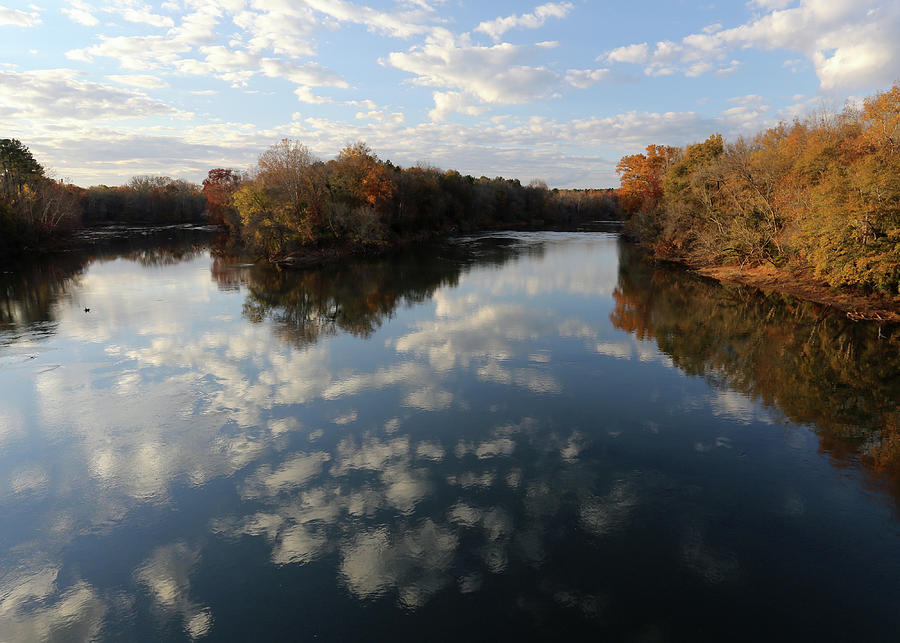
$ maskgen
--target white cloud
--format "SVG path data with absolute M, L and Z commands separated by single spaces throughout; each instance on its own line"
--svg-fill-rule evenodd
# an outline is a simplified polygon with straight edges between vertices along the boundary
M 718 76 L 724 76 L 729 75 L 735 72 L 739 69 L 741 65 L 740 61 L 736 60 L 731 60 L 727 65 L 719 68 L 715 73 Z
M 128 74 L 120 74 L 118 75 L 107 75 L 107 79 L 117 83 L 133 87 L 145 89 L 155 89 L 169 87 L 168 83 L 162 79 L 155 76 L 148 75 Z
M 804 0 L 788 8 L 793 3 L 774 0 L 757 0 L 751 5 L 766 11 L 763 15 L 737 27 L 725 29 L 712 25 L 701 33 L 690 34 L 679 41 L 660 41 L 652 50 L 644 43 L 614 49 L 606 54 L 607 61 L 646 65 L 645 72 L 652 76 L 682 73 L 688 76 L 696 76 L 710 72 L 725 74 L 736 70 L 739 62 L 732 60 L 726 64 L 730 51 L 751 48 L 769 50 L 780 49 L 802 53 L 813 64 L 823 90 L 884 86 L 894 81 L 900 71 L 900 41 L 895 37 L 900 30 L 900 3 L 882 3 L 878 0 Z M 791 68 L 800 68 L 796 61 L 791 61 Z
M 606 68 L 598 68 L 596 69 L 587 69 L 581 70 L 575 69 L 571 69 L 567 71 L 565 79 L 569 84 L 577 88 L 584 89 L 609 76 L 610 70 Z
M 16 119 L 36 120 L 41 119 L 94 121 L 108 119 L 121 119 L 144 118 L 157 115 L 174 116 L 180 115 L 179 111 L 159 101 L 154 100 L 141 93 L 83 80 L 84 73 L 69 69 L 51 69 L 20 72 L 0 70 L 0 122 Z
M 608 52 L 605 56 L 606 60 L 611 63 L 617 63 L 615 62 L 625 63 L 642 64 L 648 59 L 648 43 L 640 43 L 619 47 Z
M 279 0 L 268 2 L 261 0 L 251 0 L 247 8 L 237 13 L 233 19 L 234 24 L 247 33 L 249 37 L 246 44 L 253 51 L 272 50 L 276 55 L 301 56 L 313 55 L 316 51 L 311 39 L 318 25 L 318 21 L 312 9 L 302 4 Z
M 430 2 L 398 2 L 387 12 L 348 2 L 293 3 L 288 0 L 231 0 L 213 5 L 192 0 L 151 10 L 171 17 L 175 26 L 157 35 L 100 35 L 66 54 L 73 60 L 91 63 L 104 56 L 124 69 L 106 78 L 104 87 L 129 94 L 115 97 L 136 110 L 89 100 L 106 123 L 81 122 L 73 128 L 63 112 L 52 113 L 38 106 L 28 117 L 10 101 L 3 104 L 0 122 L 21 132 L 69 176 L 95 182 L 155 170 L 201 179 L 208 166 L 241 164 L 279 137 L 298 136 L 318 154 L 327 158 L 351 139 L 365 139 L 384 157 L 409 165 L 421 159 L 473 174 L 506 175 L 526 180 L 539 175 L 558 187 L 615 184 L 614 157 L 641 149 L 649 142 L 680 144 L 704 139 L 712 130 L 731 135 L 771 123 L 773 118 L 800 112 L 805 105 L 730 105 L 718 115 L 689 112 L 626 112 L 571 119 L 531 116 L 523 108 L 502 114 L 500 105 L 520 105 L 605 81 L 614 74 L 613 64 L 641 64 L 649 74 L 724 75 L 742 68 L 732 49 L 773 44 L 763 38 L 763 21 L 803 26 L 796 16 L 805 8 L 817 6 L 816 21 L 838 29 L 848 15 L 845 3 L 804 2 L 782 11 L 772 9 L 737 30 L 714 25 L 680 40 L 626 45 L 602 54 L 596 67 L 560 69 L 552 58 L 557 42 L 479 46 L 466 34 L 458 35 L 441 26 L 441 17 Z M 360 24 L 380 35 L 415 38 L 408 49 L 387 54 L 379 63 L 410 74 L 406 91 L 421 94 L 419 87 L 430 87 L 434 106 L 417 112 L 394 105 L 387 108 L 353 94 L 359 76 L 345 76 L 310 57 L 320 33 Z M 225 124 L 206 114 L 203 122 L 171 122 L 187 114 L 137 92 L 128 93 L 121 85 L 146 90 L 160 89 L 173 74 L 216 78 L 253 94 L 242 95 L 248 110 L 264 109 L 271 118 L 273 104 L 287 114 L 297 108 L 283 100 L 285 96 L 310 106 L 286 123 L 273 118 L 263 128 L 248 122 Z M 819 73 L 835 78 L 851 69 L 863 77 L 872 66 L 864 50 L 825 50 Z M 217 91 L 226 99 L 229 89 L 204 83 L 182 97 L 205 111 L 218 103 L 200 97 Z M 517 27 L 535 26 L 554 12 L 538 11 L 512 17 Z M 136 127 L 126 120 L 133 113 L 160 116 L 153 126 Z M 74 0 L 67 7 L 100 16 L 100 5 Z M 114 162 L 106 152 L 91 160 L 85 151 L 119 146 Z M 341 96 L 315 90 L 319 87 L 340 88 Z M 877 16 L 890 19 L 897 11 L 885 8 Z M 138 3 L 116 2 L 118 9 L 143 6 Z M 465 117 L 466 125 L 451 122 L 455 114 Z M 287 88 L 266 80 L 278 78 L 290 84 Z M 71 75 L 72 82 L 87 82 L 87 76 Z M 73 84 L 64 91 L 77 95 Z M 875 19 L 864 15 L 856 23 Z
M 703 116 L 695 112 L 674 112 L 656 113 L 631 111 L 607 117 L 594 117 L 574 120 L 571 125 L 571 130 L 587 140 L 602 141 L 626 147 L 641 147 L 652 141 L 660 141 L 670 144 L 693 141 L 705 137 L 716 128 L 716 122 L 714 118 Z
M 477 116 L 485 112 L 488 108 L 482 105 L 476 105 L 469 97 L 462 93 L 458 92 L 433 92 L 433 98 L 435 106 L 429 113 L 429 117 L 434 121 L 441 121 L 445 119 L 447 115 L 454 112 L 472 116 Z
M 309 87 L 305 86 L 299 86 L 294 91 L 295 94 L 300 102 L 312 104 L 324 104 L 334 102 L 331 98 L 315 95 Z
M 180 73 L 201 76 L 213 76 L 231 82 L 234 86 L 243 85 L 256 73 L 261 61 L 256 55 L 246 50 L 234 50 L 220 45 L 200 47 L 200 52 L 205 56 L 203 60 L 195 59 L 179 59 L 172 62 Z
M 565 18 L 574 6 L 571 2 L 556 3 L 552 2 L 538 6 L 532 13 L 502 17 L 480 23 L 473 31 L 485 33 L 496 41 L 500 39 L 506 31 L 518 27 L 534 29 L 543 26 L 548 18 Z
M 96 26 L 100 21 L 93 15 L 94 8 L 87 3 L 80 0 L 69 0 L 69 7 L 61 9 L 62 13 L 68 16 L 75 23 L 85 26 Z
M 274 58 L 265 58 L 258 62 L 261 70 L 267 77 L 281 77 L 299 85 L 316 86 L 327 86 L 344 88 L 348 87 L 348 83 L 333 71 L 315 62 L 308 62 L 301 65 Z
M 129 3 L 118 3 L 104 10 L 119 14 L 124 19 L 129 22 L 144 24 L 159 28 L 174 27 L 174 21 L 169 17 L 156 14 L 151 11 L 149 6 Z
M 95 57 L 107 57 L 117 59 L 122 68 L 134 70 L 148 70 L 175 63 L 180 55 L 190 51 L 190 45 L 162 36 L 128 36 L 108 37 L 100 35 L 100 43 L 83 48 L 67 51 L 66 56 L 72 60 L 83 62 L 93 62 Z
M 384 123 L 388 122 L 398 124 L 405 121 L 405 115 L 399 112 L 389 112 L 381 110 L 372 110 L 368 112 L 357 112 L 355 118 L 359 120 L 370 120 L 379 123 Z
M 120 183 L 135 174 L 174 174 L 196 181 L 204 177 L 210 167 L 248 167 L 262 149 L 283 137 L 299 137 L 318 157 L 329 158 L 349 140 L 365 140 L 383 157 L 408 166 L 423 158 L 440 167 L 454 168 L 476 176 L 543 177 L 554 187 L 615 185 L 615 160 L 622 154 L 640 150 L 651 142 L 680 145 L 705 139 L 711 132 L 720 131 L 727 136 L 751 132 L 778 117 L 792 116 L 778 112 L 759 113 L 761 120 L 752 124 L 750 109 L 708 116 L 693 112 L 627 112 L 610 116 L 565 120 L 505 117 L 465 125 L 439 121 L 418 123 L 401 120 L 400 111 L 380 108 L 369 101 L 357 101 L 361 118 L 337 119 L 296 115 L 289 123 L 265 129 L 249 122 L 180 121 L 178 126 L 145 127 L 138 121 L 119 120 L 114 127 L 91 121 L 88 116 L 76 126 L 65 125 L 56 110 L 40 108 L 44 100 L 36 97 L 14 111 L 0 107 L 0 127 L 7 129 L 20 122 L 34 101 L 39 111 L 29 116 L 30 127 L 21 134 L 41 160 L 81 184 Z M 171 108 L 143 96 L 144 109 L 158 109 L 161 117 Z M 299 100 L 314 95 L 302 87 L 297 89 Z M 613 150 L 608 158 L 592 150 Z M 128 108 L 120 109 L 124 120 Z
M 392 52 L 387 59 L 392 66 L 415 75 L 414 83 L 420 85 L 456 89 L 470 94 L 487 103 L 504 104 L 522 103 L 547 95 L 560 79 L 556 73 L 543 67 L 533 67 L 522 64 L 534 55 L 534 48 L 503 43 L 489 47 L 472 45 L 465 36 L 457 40 L 450 32 L 441 29 L 426 38 L 425 44 L 411 48 L 408 52 Z
M 42 20 L 39 12 L 35 11 L 28 12 L 17 9 L 13 9 L 0 5 L 0 27 L 5 26 L 28 27 L 34 27 L 41 24 Z
M 366 25 L 370 30 L 399 38 L 405 38 L 426 33 L 432 29 L 428 24 L 435 19 L 430 6 L 422 2 L 412 3 L 414 8 L 395 13 L 382 12 L 366 6 L 358 5 L 342 0 L 305 0 L 306 4 L 313 9 L 341 22 L 348 22 Z
M 200 4 L 194 12 L 183 16 L 180 24 L 168 32 L 176 40 L 194 45 L 209 44 L 214 40 L 216 28 L 223 14 L 220 6 L 227 3 L 210 4 Z

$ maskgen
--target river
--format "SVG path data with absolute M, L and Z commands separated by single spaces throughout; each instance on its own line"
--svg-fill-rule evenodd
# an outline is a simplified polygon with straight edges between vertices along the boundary
M 102 240 L 92 252 L 63 254 L 0 276 L 0 640 L 418 640 L 605 639 L 621 641 L 812 640 L 895 641 L 900 625 L 900 330 L 853 321 L 821 306 L 714 283 L 645 259 L 610 227 L 594 232 L 498 232 L 431 243 L 376 259 L 353 259 L 311 270 L 279 271 L 233 257 L 208 231 L 171 228 Z

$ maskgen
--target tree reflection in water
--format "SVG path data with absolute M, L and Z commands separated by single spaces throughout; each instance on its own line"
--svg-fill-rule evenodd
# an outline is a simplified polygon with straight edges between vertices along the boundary
M 57 316 L 55 308 L 60 300 L 65 299 L 92 265 L 117 260 L 135 262 L 145 267 L 168 266 L 195 259 L 208 250 L 211 242 L 220 245 L 224 243 L 217 233 L 208 229 L 191 226 L 170 226 L 159 228 L 137 227 L 121 227 L 87 230 L 84 234 L 91 246 L 57 253 L 0 269 L 0 343 L 15 343 L 23 332 L 35 333 L 38 328 L 45 334 L 53 332 Z
M 704 377 L 716 386 L 730 388 L 760 401 L 783 414 L 791 422 L 808 425 L 818 434 L 821 451 L 830 454 L 838 465 L 858 461 L 887 482 L 896 499 L 900 497 L 900 328 L 854 321 L 827 307 L 775 294 L 766 295 L 749 288 L 719 284 L 689 274 L 682 269 L 648 261 L 636 247 L 622 243 L 612 324 L 644 340 L 652 338 L 684 373 Z
M 310 269 L 280 269 L 258 264 L 250 264 L 238 257 L 220 254 L 213 260 L 212 273 L 222 289 L 232 289 L 241 284 L 246 285 L 247 293 L 243 309 L 244 316 L 253 323 L 271 320 L 280 338 L 299 346 L 310 345 L 325 337 L 345 332 L 365 339 L 392 317 L 398 307 L 421 303 L 431 298 L 438 288 L 456 286 L 463 271 L 470 265 L 500 265 L 523 252 L 531 256 L 542 254 L 541 245 L 520 246 L 510 239 L 487 237 L 472 239 L 463 239 L 456 243 L 431 243 L 376 258 L 341 261 Z

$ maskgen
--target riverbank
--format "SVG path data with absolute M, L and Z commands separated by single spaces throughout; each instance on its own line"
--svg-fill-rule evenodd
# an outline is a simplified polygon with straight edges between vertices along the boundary
M 394 250 L 399 246 L 393 244 L 367 245 L 347 243 L 317 247 L 303 247 L 281 256 L 271 259 L 267 263 L 289 268 L 304 268 L 313 267 L 352 257 L 375 256 Z
M 709 266 L 693 265 L 685 260 L 666 258 L 700 275 L 725 283 L 738 284 L 756 288 L 764 292 L 785 294 L 801 299 L 829 306 L 846 313 L 847 317 L 854 320 L 894 323 L 900 323 L 900 296 L 888 296 L 865 293 L 857 290 L 837 288 L 832 286 L 808 273 L 794 273 L 768 265 L 748 267 L 732 266 Z

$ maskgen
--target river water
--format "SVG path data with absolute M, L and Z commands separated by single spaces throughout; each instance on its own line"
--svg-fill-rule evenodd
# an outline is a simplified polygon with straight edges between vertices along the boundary
M 495 233 L 430 244 L 378 259 L 348 261 L 314 270 L 276 271 L 229 256 L 207 232 L 170 229 L 101 243 L 93 253 L 62 255 L 0 277 L 0 640 L 508 640 L 516 638 L 658 641 L 737 640 L 896 640 L 900 629 L 900 331 L 857 322 L 815 305 L 715 284 L 646 260 L 614 232 Z

